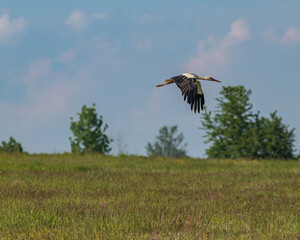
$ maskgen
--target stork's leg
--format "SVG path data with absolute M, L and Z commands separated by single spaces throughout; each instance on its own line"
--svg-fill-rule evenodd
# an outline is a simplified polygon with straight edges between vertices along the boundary
M 157 85 L 156 87 L 161 87 L 169 84 L 174 83 L 174 80 L 170 79 L 165 80 L 166 83 Z
M 167 83 L 168 82 L 174 82 L 174 80 L 172 79 L 166 79 L 168 80 L 163 81 Z

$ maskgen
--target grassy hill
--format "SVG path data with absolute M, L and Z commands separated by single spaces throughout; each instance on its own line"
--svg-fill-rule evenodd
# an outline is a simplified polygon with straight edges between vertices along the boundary
M 269 161 L 174 159 L 152 158 L 131 156 L 117 157 L 97 155 L 84 156 L 67 154 L 61 155 L 11 155 L 1 154 L 0 159 L 0 239 L 297 239 L 300 235 L 299 229 L 300 197 L 300 164 L 296 161 Z

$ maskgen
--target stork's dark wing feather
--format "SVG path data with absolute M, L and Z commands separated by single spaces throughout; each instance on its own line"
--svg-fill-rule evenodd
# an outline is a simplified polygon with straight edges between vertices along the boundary
M 189 78 L 183 75 L 179 75 L 179 76 L 172 77 L 172 78 L 175 82 L 182 92 L 182 96 L 183 95 L 187 92 L 188 92 L 193 89 L 197 88 L 196 84 L 194 83 L 195 79 L 193 78 Z
M 196 85 L 196 79 L 194 78 L 187 78 L 189 77 L 182 75 L 178 75 L 180 76 L 171 77 L 180 89 L 184 98 L 184 100 L 187 100 L 187 103 L 191 105 L 191 110 L 195 112 L 196 114 L 197 110 L 200 114 L 200 107 L 202 111 L 203 110 L 204 100 L 204 95 L 202 91 L 200 83 Z

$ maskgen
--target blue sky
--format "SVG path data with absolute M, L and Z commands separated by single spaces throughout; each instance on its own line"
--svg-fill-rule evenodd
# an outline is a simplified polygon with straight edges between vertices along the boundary
M 59 152 L 70 151 L 70 118 L 80 111 L 83 104 L 90 106 L 95 102 L 97 111 L 109 126 L 108 135 L 113 139 L 121 131 L 128 146 L 127 151 L 134 154 L 145 154 L 145 145 L 153 140 L 158 133 L 158 129 L 164 125 L 178 125 L 180 131 L 184 133 L 188 154 L 194 157 L 203 157 L 207 147 L 204 143 L 203 132 L 198 129 L 201 125 L 200 117 L 191 112 L 188 105 L 183 100 L 179 90 L 175 85 L 155 89 L 155 85 L 170 77 L 185 72 L 194 72 L 204 76 L 209 75 L 221 80 L 225 86 L 242 85 L 252 90 L 251 101 L 255 111 L 259 110 L 265 116 L 277 109 L 284 123 L 296 129 L 296 148 L 300 150 L 300 80 L 299 76 L 300 64 L 300 25 L 299 14 L 300 4 L 299 0 L 233 1 L 142 1 L 135 0 L 121 1 L 94 0 L 82 1 L 77 0 L 51 1 L 29 0 L 25 1 L 13 0 L 0 0 L 0 141 L 7 141 L 10 135 L 23 144 L 24 150 L 31 152 Z M 202 84 L 206 99 L 206 105 L 209 110 L 213 110 L 222 84 L 210 82 Z M 113 143 L 113 153 L 117 149 Z

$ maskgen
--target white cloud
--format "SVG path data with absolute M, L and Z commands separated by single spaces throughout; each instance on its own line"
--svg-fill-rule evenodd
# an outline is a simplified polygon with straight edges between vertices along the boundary
M 85 12 L 81 10 L 74 10 L 67 19 L 66 18 L 65 24 L 70 27 L 76 32 L 79 32 L 85 28 L 86 28 L 87 25 L 95 20 L 100 20 L 106 18 L 107 18 L 107 14 L 101 12 L 95 13 L 90 15 Z
M 292 26 L 288 28 L 287 29 L 281 37 L 280 35 L 276 34 L 273 28 L 268 28 L 262 32 L 261 32 L 260 36 L 264 39 L 268 41 L 271 41 L 277 43 L 287 43 L 285 44 L 294 43 L 300 43 L 300 28 L 299 28 Z
M 102 54 L 104 50 L 107 54 L 111 54 L 117 50 L 117 47 L 112 45 L 109 41 L 104 41 L 102 35 L 98 35 L 88 40 L 83 42 L 72 48 L 70 48 L 66 50 L 60 54 L 55 58 L 55 61 L 62 64 L 66 64 L 70 63 L 74 64 L 75 60 L 80 61 L 80 57 L 77 56 L 79 56 L 86 55 L 88 52 L 89 57 L 92 58 L 92 56 L 96 56 L 98 59 L 99 55 L 96 53 L 101 50 Z
M 28 121 L 29 123 L 35 119 L 41 120 L 45 120 L 59 113 L 63 112 L 67 106 L 66 103 L 69 97 L 74 93 L 75 93 L 76 85 L 71 83 L 64 77 L 52 70 L 51 65 L 51 59 L 47 58 L 40 58 L 30 64 L 28 72 L 28 76 L 24 79 L 24 83 L 26 87 L 27 94 L 22 106 L 18 111 L 20 118 Z
M 97 102 L 97 96 L 105 94 L 105 90 L 100 82 L 105 81 L 110 82 L 104 72 L 105 68 L 110 65 L 115 65 L 108 63 L 117 61 L 114 54 L 116 47 L 108 43 L 103 41 L 101 36 L 97 36 L 82 43 L 72 48 L 68 48 L 63 51 L 57 56 L 50 58 L 46 56 L 38 58 L 26 64 L 26 70 L 16 70 L 12 78 L 17 80 L 20 91 L 15 93 L 19 96 L 13 100 L 4 96 L 0 102 L 0 124 L 7 127 L 3 133 L 4 134 L 16 136 L 23 136 L 24 142 L 27 142 L 26 150 L 33 151 L 53 151 L 53 149 L 66 149 L 66 145 L 60 145 L 67 140 L 66 133 L 61 133 L 61 131 L 69 131 L 70 116 L 76 116 L 76 112 L 80 111 L 80 106 L 85 103 Z M 73 61 L 66 66 L 58 65 L 58 61 L 64 62 Z M 54 139 L 50 142 L 49 135 L 53 135 Z M 58 137 L 57 142 L 55 138 L 56 133 Z M 50 145 L 46 146 L 47 140 Z M 43 137 L 42 131 L 46 134 Z M 100 102 L 105 104 L 105 100 Z M 82 56 L 87 57 L 83 59 Z
M 140 49 L 146 48 L 150 48 L 152 44 L 153 43 L 149 40 L 146 40 L 148 41 L 137 43 L 136 46 L 138 48 L 142 48 Z
M 289 27 L 282 38 L 282 42 L 287 43 L 293 43 L 300 42 L 300 29 L 292 26 L 293 27 Z
M 42 125 L 61 114 L 64 114 L 67 110 L 71 101 L 72 96 L 79 91 L 77 84 L 70 84 L 66 79 L 60 78 L 56 79 L 52 79 L 53 82 L 44 85 L 39 87 L 38 89 L 33 86 L 29 86 L 28 93 L 22 104 L 15 109 L 18 119 L 22 119 L 22 122 L 27 125 Z
M 78 31 L 82 30 L 87 24 L 88 22 L 88 17 L 86 13 L 80 10 L 74 10 L 71 14 L 67 19 L 65 22 L 65 24 L 73 29 L 73 30 Z
M 25 83 L 26 85 L 31 84 L 36 81 L 42 76 L 46 74 L 50 71 L 51 65 L 51 60 L 48 58 L 41 58 L 37 60 L 30 64 L 29 69 L 28 77 L 25 81 Z
M 10 15 L 7 13 L 6 13 L 1 16 L 0 17 L 0 44 L 15 42 L 17 38 L 16 37 L 24 32 L 25 28 L 26 28 L 27 22 L 24 18 L 20 17 L 15 19 L 10 19 Z
M 239 19 L 231 24 L 231 30 L 227 37 L 226 38 L 230 39 L 231 44 L 233 44 L 237 42 L 241 42 L 250 38 L 250 34 L 248 26 L 245 23 L 242 19 Z
M 68 50 L 56 58 L 56 61 L 60 63 L 68 63 L 73 61 L 75 57 L 75 50 L 71 49 Z
M 27 74 L 22 74 L 21 78 L 25 88 L 25 94 L 21 102 L 17 103 L 0 102 L 0 113 L 8 119 L 13 119 L 12 121 L 1 119 L 2 124 L 5 120 L 7 125 L 14 126 L 18 126 L 18 129 L 30 129 L 47 125 L 61 118 L 66 119 L 70 114 L 75 98 L 76 97 L 80 96 L 80 91 L 84 90 L 86 82 L 82 87 L 81 82 L 82 78 L 80 70 L 76 71 L 71 77 L 61 72 L 54 70 L 51 65 L 52 61 L 48 58 L 40 58 L 29 64 Z
M 229 33 L 219 41 L 214 38 L 216 37 L 211 36 L 207 38 L 205 42 L 202 41 L 198 43 L 197 55 L 189 60 L 184 69 L 189 72 L 208 72 L 215 71 L 220 68 L 224 67 L 228 61 L 230 53 L 229 52 L 230 48 L 250 38 L 250 33 L 248 27 L 242 19 L 239 19 L 231 24 L 231 29 Z M 207 49 L 205 45 L 210 45 L 211 47 Z

